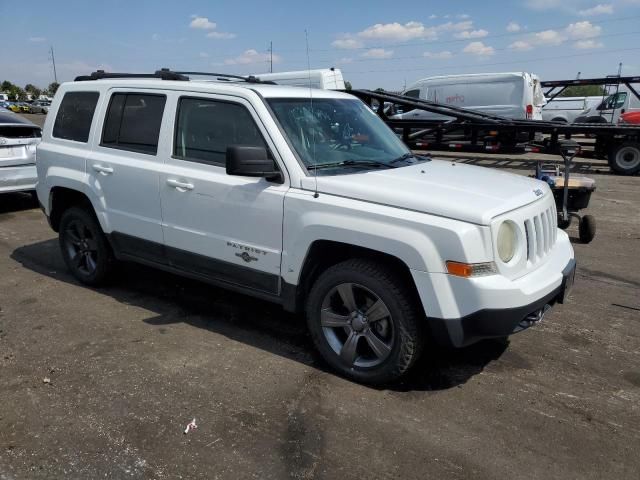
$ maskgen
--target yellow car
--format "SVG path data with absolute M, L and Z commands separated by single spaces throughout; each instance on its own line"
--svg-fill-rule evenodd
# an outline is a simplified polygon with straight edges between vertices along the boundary
M 21 109 L 21 112 L 24 113 L 31 113 L 31 107 L 28 103 L 22 102 L 18 103 L 18 105 Z
M 18 105 L 14 103 L 10 103 L 7 108 L 13 112 L 15 113 L 19 113 L 22 112 L 22 108 Z

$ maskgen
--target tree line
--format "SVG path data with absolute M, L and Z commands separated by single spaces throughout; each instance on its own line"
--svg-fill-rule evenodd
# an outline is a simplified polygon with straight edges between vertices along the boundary
M 4 93 L 8 94 L 10 98 L 19 101 L 23 101 L 27 99 L 29 94 L 31 95 L 33 99 L 37 99 L 41 95 L 54 96 L 59 86 L 57 82 L 50 83 L 47 88 L 41 89 L 32 84 L 28 84 L 23 88 L 22 88 L 6 80 L 0 84 L 0 93 Z

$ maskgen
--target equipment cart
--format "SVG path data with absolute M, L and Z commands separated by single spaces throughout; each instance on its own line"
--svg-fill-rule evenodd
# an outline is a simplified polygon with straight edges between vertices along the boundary
M 570 226 L 572 217 L 579 221 L 579 238 L 582 243 L 590 243 L 594 238 L 596 231 L 596 220 L 592 215 L 579 215 L 579 211 L 588 207 L 591 195 L 595 191 L 596 185 L 594 179 L 582 176 L 570 175 L 570 167 L 573 159 L 580 149 L 579 143 L 568 140 L 559 142 L 560 152 L 565 164 L 562 172 L 557 164 L 545 164 L 537 162 L 535 177 L 548 183 L 553 193 L 555 199 L 558 218 L 558 227 L 564 229 Z

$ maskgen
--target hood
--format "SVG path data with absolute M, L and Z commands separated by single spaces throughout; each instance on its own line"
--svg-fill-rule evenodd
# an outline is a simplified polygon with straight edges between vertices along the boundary
M 482 225 L 487 225 L 496 216 L 534 202 L 552 194 L 546 183 L 535 179 L 487 168 L 446 161 L 432 160 L 432 161 L 399 168 L 333 176 L 317 176 L 317 192 L 382 204 Z M 303 188 L 311 190 L 315 189 L 315 181 L 313 177 L 306 177 L 303 182 Z

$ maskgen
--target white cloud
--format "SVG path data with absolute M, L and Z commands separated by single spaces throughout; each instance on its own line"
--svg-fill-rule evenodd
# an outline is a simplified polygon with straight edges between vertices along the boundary
M 521 41 L 512 42 L 514 43 L 510 44 L 508 48 L 518 51 L 527 51 L 532 49 L 533 47 L 531 44 L 525 41 L 519 40 Z
M 200 52 L 199 55 L 200 58 L 208 58 L 209 56 L 209 54 L 205 52 Z
M 368 58 L 373 58 L 380 59 L 389 58 L 395 53 L 391 50 L 387 50 L 383 48 L 372 48 L 363 53 L 362 56 Z
M 580 40 L 576 41 L 573 45 L 574 48 L 579 49 L 593 49 L 602 48 L 603 46 L 604 45 L 600 42 L 592 39 L 589 39 L 585 40 Z
M 41 37 L 35 36 L 37 37 L 30 37 L 29 40 L 31 42 L 37 43 L 41 43 L 46 41 L 46 39 L 45 37 Z
M 532 38 L 532 42 L 538 45 L 554 46 L 562 44 L 566 39 L 562 34 L 555 30 L 547 30 L 535 33 Z
M 579 11 L 578 14 L 582 16 L 592 16 L 606 14 L 613 14 L 613 4 L 598 4 L 596 6 Z
M 424 52 L 423 56 L 427 58 L 436 59 L 448 59 L 453 57 L 453 56 L 452 52 L 448 51 L 444 50 L 446 51 L 434 52 Z
M 335 63 L 342 64 L 349 64 L 353 62 L 353 58 L 348 57 L 344 57 L 340 59 Z
M 216 23 L 211 21 L 206 17 L 202 17 L 193 15 L 190 24 L 190 28 L 197 29 L 212 30 L 216 28 Z
M 204 30 L 209 31 L 206 35 L 207 38 L 220 39 L 231 39 L 236 37 L 236 34 L 232 33 L 216 31 L 217 25 L 215 22 L 211 22 L 207 17 L 203 17 L 196 15 L 192 15 L 192 20 L 189 24 L 190 28 Z
M 380 23 L 370 26 L 356 34 L 358 38 L 366 40 L 380 40 L 392 42 L 419 39 L 436 40 L 440 32 L 459 32 L 473 29 L 473 21 L 469 20 L 464 20 L 459 22 L 447 22 L 439 25 L 426 27 L 422 22 L 412 21 L 402 24 L 397 22 L 382 24 Z M 346 48 L 339 46 L 340 44 L 354 45 L 357 40 L 350 34 L 346 34 L 340 39 L 334 41 L 333 45 L 339 48 Z M 348 48 L 358 48 L 356 47 L 345 47 Z
M 360 37 L 368 39 L 377 39 L 395 41 L 404 41 L 419 38 L 436 38 L 437 34 L 434 27 L 426 27 L 420 22 L 411 21 L 403 25 L 397 22 L 385 24 L 375 24 L 358 33 Z
M 470 17 L 470 15 L 466 14 L 458 14 L 456 17 L 460 19 L 469 19 Z
M 518 32 L 521 30 L 521 26 L 516 22 L 514 21 L 512 21 L 507 24 L 506 29 L 509 32 Z
M 599 36 L 602 30 L 601 26 L 593 25 L 588 21 L 582 21 L 568 25 L 566 29 L 566 33 L 573 39 L 584 39 L 593 38 Z
M 222 39 L 231 39 L 236 38 L 236 34 L 227 32 L 210 31 L 206 35 L 207 38 Z
M 270 53 L 260 53 L 254 49 L 249 49 L 242 54 L 234 58 L 226 59 L 224 62 L 225 65 L 246 65 L 258 63 L 267 63 L 270 59 Z M 273 62 L 277 63 L 281 61 L 281 56 L 274 54 L 273 57 Z
M 470 30 L 473 26 L 473 21 L 469 20 L 464 21 L 455 23 L 449 22 L 439 25 L 435 27 L 437 31 L 457 31 Z
M 348 36 L 344 36 L 333 41 L 331 45 L 336 48 L 345 49 L 355 49 L 363 47 L 363 43 L 359 40 Z
M 434 14 L 432 14 L 427 18 L 431 19 L 435 19 L 439 17 L 438 16 Z
M 486 45 L 480 41 L 472 42 L 467 45 L 463 50 L 464 53 L 480 56 L 492 56 L 495 52 L 494 48 Z
M 478 29 L 480 30 L 464 31 L 454 34 L 454 38 L 465 39 L 482 38 L 487 36 L 489 33 L 488 31 L 483 29 Z
M 153 33 L 151 37 L 153 41 L 157 41 L 160 40 L 160 35 L 157 33 Z

